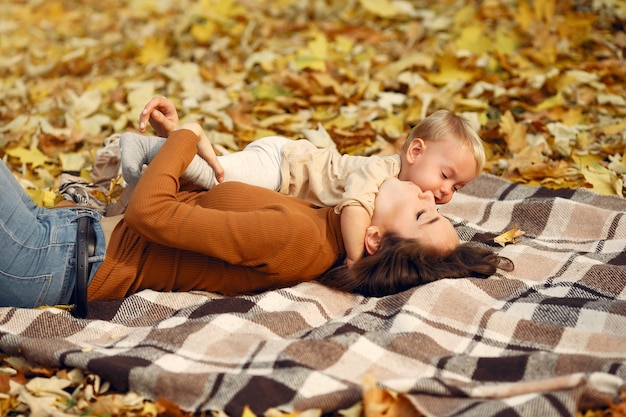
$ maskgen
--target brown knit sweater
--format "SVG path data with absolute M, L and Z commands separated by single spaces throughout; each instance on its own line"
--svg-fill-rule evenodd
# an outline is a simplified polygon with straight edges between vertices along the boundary
M 330 208 L 317 208 L 308 203 L 270 190 L 235 182 L 223 183 L 208 191 L 195 189 L 188 184 L 181 185 L 179 178 L 196 153 L 197 136 L 187 129 L 172 133 L 137 185 L 123 219 L 117 226 L 108 245 L 105 259 L 88 288 L 88 299 L 119 299 L 143 289 L 166 291 L 204 290 L 231 295 L 255 292 L 315 279 L 345 255 L 340 229 L 339 216 Z

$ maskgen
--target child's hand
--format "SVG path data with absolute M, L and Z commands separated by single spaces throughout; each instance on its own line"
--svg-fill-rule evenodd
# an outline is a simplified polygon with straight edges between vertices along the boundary
M 220 183 L 224 180 L 224 170 L 220 163 L 209 139 L 199 124 L 195 122 L 182 124 L 174 129 L 176 130 L 185 129 L 190 130 L 196 134 L 199 138 L 197 145 L 198 153 L 202 158 L 204 158 L 214 171 L 217 182 Z
M 203 129 L 199 135 L 200 139 L 197 146 L 199 155 L 204 158 L 214 171 L 217 182 L 220 183 L 224 180 L 224 170 L 220 163 L 209 139 L 205 133 Z
M 176 109 L 172 101 L 164 97 L 157 97 L 152 98 L 146 105 L 140 114 L 139 123 L 139 129 L 142 133 L 146 131 L 148 121 L 153 128 L 159 137 L 167 137 L 170 132 L 178 126 L 179 120 Z

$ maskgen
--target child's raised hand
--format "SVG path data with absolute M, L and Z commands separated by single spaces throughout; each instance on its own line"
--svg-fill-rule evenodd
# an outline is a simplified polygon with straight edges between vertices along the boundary
M 153 128 L 159 137 L 167 137 L 169 133 L 177 127 L 179 122 L 179 118 L 175 107 L 172 101 L 164 97 L 156 96 L 151 99 L 146 105 L 142 111 L 139 118 L 139 129 L 142 133 L 146 131 L 148 121 Z

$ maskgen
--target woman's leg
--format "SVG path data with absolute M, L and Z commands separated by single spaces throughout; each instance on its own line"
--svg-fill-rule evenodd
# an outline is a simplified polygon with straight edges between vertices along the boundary
M 4 162 L 0 162 L 0 188 L 2 195 L 0 199 L 0 273 L 0 306 L 31 307 L 46 305 L 66 304 L 69 300 L 75 277 L 74 267 L 76 236 L 76 218 L 84 215 L 99 218 L 99 214 L 87 209 L 44 209 L 35 205 L 16 180 Z
M 280 189 L 281 181 L 280 169 L 282 161 L 282 148 L 289 139 L 277 136 L 273 136 L 257 140 L 249 144 L 244 150 L 218 157 L 225 172 L 224 182 L 231 181 L 236 181 L 259 186 L 277 191 Z M 132 186 L 135 186 L 139 179 L 144 165 L 149 164 L 167 139 L 153 136 L 144 136 L 133 133 L 124 133 L 120 139 L 122 172 L 125 181 Z M 213 170 L 202 157 L 196 155 L 182 177 L 205 189 L 210 189 L 217 184 Z

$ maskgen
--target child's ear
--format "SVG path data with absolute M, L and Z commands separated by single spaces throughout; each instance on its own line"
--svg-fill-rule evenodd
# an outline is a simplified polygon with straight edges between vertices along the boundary
M 405 156 L 408 163 L 411 164 L 426 150 L 426 145 L 425 141 L 421 138 L 415 138 L 411 140 L 405 152 Z
M 368 255 L 373 255 L 378 251 L 380 246 L 381 234 L 378 228 L 374 226 L 367 228 L 365 237 L 364 242 L 365 249 Z

